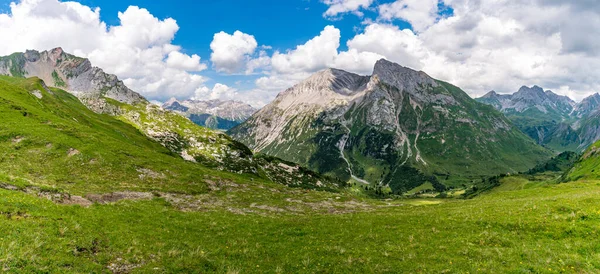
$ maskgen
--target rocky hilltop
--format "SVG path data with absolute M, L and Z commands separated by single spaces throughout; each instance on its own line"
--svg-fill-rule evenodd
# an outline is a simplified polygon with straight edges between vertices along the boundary
M 92 66 L 91 62 L 87 59 L 78 57 L 64 52 L 61 47 L 50 50 L 41 52 L 33 50 L 29 50 L 24 53 L 15 53 L 11 55 L 0 58 L 0 74 L 18 77 L 27 77 L 36 76 L 43 80 L 47 85 L 59 88 L 64 89 L 77 96 L 89 107 L 96 112 L 101 112 L 112 113 L 116 111 L 115 107 L 105 102 L 102 98 L 107 98 L 115 100 L 122 103 L 133 105 L 139 103 L 146 103 L 145 98 L 127 87 L 114 75 L 105 73 L 102 69 Z
M 317 171 L 336 176 L 342 179 L 366 184 L 389 185 L 394 192 L 400 193 L 428 183 L 437 189 L 470 182 L 474 178 L 490 174 L 522 171 L 549 157 L 551 152 L 539 146 L 513 126 L 503 115 L 492 108 L 476 102 L 460 89 L 447 83 L 433 79 L 425 73 L 413 70 L 385 60 L 376 62 L 372 76 L 362 76 L 340 70 L 330 69 L 319 72 L 293 87 L 279 94 L 273 102 L 259 111 L 244 123 L 229 131 L 233 137 L 258 151 L 303 164 Z
M 179 101 L 173 98 L 163 104 L 163 109 L 171 110 L 187 117 L 195 123 L 199 125 L 214 129 L 226 130 L 230 129 L 244 121 L 257 111 L 255 108 L 248 104 L 242 102 L 230 100 L 223 101 L 221 100 L 189 100 Z

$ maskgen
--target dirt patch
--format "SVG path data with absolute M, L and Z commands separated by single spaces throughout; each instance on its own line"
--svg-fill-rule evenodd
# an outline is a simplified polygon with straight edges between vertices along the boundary
M 310 202 L 288 198 L 285 201 L 294 204 L 301 208 L 307 208 L 311 211 L 315 211 L 323 213 L 336 214 L 344 214 L 356 212 L 365 212 L 372 211 L 373 207 L 368 204 L 352 200 L 350 201 L 340 202 L 334 201 L 330 199 L 321 201 L 314 202 Z
M 138 168 L 137 170 L 139 174 L 139 178 L 143 180 L 148 178 L 151 179 L 164 179 L 166 176 L 164 174 L 156 172 L 152 170 L 144 168 Z
M 25 141 L 25 138 L 21 136 L 19 136 L 15 137 L 13 140 L 12 138 L 12 143 L 17 144 L 23 141 L 24 139 Z
M 76 196 L 65 193 L 56 192 L 44 190 L 38 187 L 34 186 L 19 187 L 14 185 L 9 184 L 0 182 L 0 188 L 13 191 L 20 191 L 28 194 L 35 195 L 39 197 L 47 199 L 59 204 L 80 205 L 86 207 L 91 206 L 92 202 L 80 196 Z
M 231 181 L 225 180 L 212 180 L 206 179 L 205 182 L 210 190 L 213 191 L 217 191 L 224 190 L 229 192 L 242 190 L 247 188 L 247 186 L 238 184 Z
M 67 156 L 70 157 L 80 154 L 80 153 L 77 149 L 71 148 L 70 148 L 67 153 Z
M 88 194 L 84 197 L 93 202 L 103 204 L 112 203 L 117 202 L 123 200 L 148 200 L 153 199 L 154 195 L 149 192 L 113 192 L 115 193 L 99 194 Z
M 121 274 L 128 273 L 132 272 L 135 268 L 138 268 L 142 266 L 141 264 L 129 264 L 122 262 L 121 263 L 122 258 L 117 259 L 118 262 L 109 264 L 107 267 L 112 273 Z
M 40 90 L 34 90 L 30 92 L 32 93 L 31 94 L 35 96 L 36 98 L 41 99 L 43 98 L 43 96 Z
M 40 197 L 45 198 L 54 202 L 58 204 L 73 205 L 79 205 L 84 207 L 88 207 L 94 204 L 90 201 L 80 196 L 77 196 L 64 193 L 57 193 L 42 191 L 37 193 L 38 197 Z

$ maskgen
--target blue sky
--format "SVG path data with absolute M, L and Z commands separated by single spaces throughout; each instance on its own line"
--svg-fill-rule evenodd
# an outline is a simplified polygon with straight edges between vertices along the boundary
M 364 28 L 363 21 L 367 18 L 375 18 L 378 14 L 374 11 L 364 10 L 365 17 L 358 17 L 351 14 L 347 14 L 335 19 L 324 18 L 323 14 L 329 7 L 318 0 L 219 0 L 213 1 L 207 0 L 193 1 L 189 0 L 167 1 L 162 0 L 154 1 L 144 1 L 84 0 L 78 2 L 91 7 L 101 7 L 101 19 L 110 25 L 119 25 L 118 12 L 125 11 L 128 7 L 133 5 L 148 9 L 152 14 L 160 19 L 171 18 L 176 20 L 180 28 L 173 43 L 182 46 L 185 53 L 190 54 L 198 54 L 204 60 L 208 60 L 211 53 L 210 45 L 214 34 L 223 31 L 227 33 L 232 33 L 237 30 L 253 35 L 260 45 L 272 46 L 270 52 L 278 50 L 283 52 L 303 43 L 317 35 L 326 25 L 333 25 L 341 31 L 341 41 L 349 40 Z M 233 75 L 218 73 L 213 70 L 209 70 L 202 73 L 210 79 L 207 84 L 222 83 L 242 89 L 250 88 L 260 75 Z M 411 28 L 410 24 L 399 19 L 393 22 L 403 28 Z M 343 41 L 340 45 L 340 50 L 346 50 L 347 46 Z M 393 0 L 377 1 L 383 3 L 393 2 Z M 4 1 L 6 6 L 12 1 Z
M 8 0 L 0 0 L 0 55 L 31 49 L 43 50 L 61 46 L 67 51 L 90 59 L 94 65 L 118 76 L 130 87 L 151 100 L 164 101 L 171 97 L 205 99 L 238 99 L 260 106 L 266 104 L 280 92 L 322 69 L 333 67 L 361 74 L 370 74 L 373 65 L 378 59 L 383 58 L 417 70 L 423 70 L 435 78 L 453 83 L 475 98 L 493 89 L 500 93 L 512 93 L 524 85 L 538 85 L 578 100 L 600 90 L 600 15 L 600 6 L 589 1 L 555 1 L 521 0 L 489 1 L 455 0 L 239 0 L 199 1 L 82 0 L 77 2 L 54 0 L 19 0 L 12 6 Z

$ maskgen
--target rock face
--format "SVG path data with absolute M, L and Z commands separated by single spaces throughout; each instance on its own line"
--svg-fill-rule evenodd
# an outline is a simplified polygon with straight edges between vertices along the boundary
M 241 102 L 235 101 L 207 100 L 209 101 L 197 100 L 191 100 L 179 101 L 174 98 L 162 104 L 164 109 L 171 110 L 187 117 L 195 123 L 199 125 L 214 129 L 227 130 L 232 128 L 248 119 L 252 114 L 256 112 L 256 109 L 249 105 Z
M 187 161 L 195 162 L 214 169 L 231 172 L 242 173 L 291 186 L 307 188 L 337 188 L 339 182 L 304 169 L 293 163 L 286 162 L 285 168 L 280 166 L 281 160 L 262 156 L 255 157 L 250 149 L 221 132 L 198 126 L 187 118 L 150 103 L 144 97 L 128 88 L 114 75 L 105 74 L 100 68 L 93 67 L 88 60 L 65 53 L 60 47 L 49 51 L 29 51 L 0 58 L 0 74 L 16 77 L 38 77 L 50 87 L 63 89 L 78 97 L 82 103 L 95 112 L 108 114 L 138 129 L 149 138 L 159 143 Z M 174 103 L 174 108 L 181 110 L 188 108 Z
M 401 193 L 428 182 L 438 189 L 465 183 L 470 183 L 472 179 L 485 175 L 524 170 L 549 157 L 550 153 L 536 144 L 512 125 L 504 116 L 492 108 L 476 102 L 458 88 L 444 82 L 433 79 L 423 72 L 418 72 L 383 59 L 376 63 L 372 76 L 362 76 L 335 69 L 329 69 L 319 72 L 295 86 L 279 94 L 275 100 L 255 114 L 245 122 L 229 131 L 232 136 L 255 150 L 303 164 L 314 170 L 340 178 L 365 184 L 389 185 L 394 192 Z
M 18 77 L 28 77 L 35 76 L 40 78 L 48 85 L 66 90 L 75 95 L 90 108 L 97 112 L 112 113 L 117 110 L 111 105 L 106 103 L 102 98 L 109 98 L 122 103 L 133 105 L 139 103 L 146 103 L 145 98 L 128 88 L 114 75 L 105 73 L 102 69 L 92 66 L 89 60 L 71 55 L 66 53 L 60 48 L 56 48 L 49 51 L 40 52 L 33 50 L 29 50 L 24 53 L 15 53 L 9 56 L 0 57 L 0 74 Z
M 595 94 L 578 103 L 565 96 L 560 96 L 550 91 L 545 91 L 537 85 L 531 88 L 523 87 L 517 92 L 513 94 L 501 95 L 493 91 L 475 100 L 493 106 L 504 113 L 519 129 L 535 140 L 538 144 L 546 146 L 559 152 L 566 151 L 575 151 L 580 152 L 600 138 L 600 114 L 597 113 L 600 106 L 600 95 Z

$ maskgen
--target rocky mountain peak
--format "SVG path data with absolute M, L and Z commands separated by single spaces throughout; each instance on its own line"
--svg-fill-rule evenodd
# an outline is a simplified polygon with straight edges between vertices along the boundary
M 546 94 L 542 88 L 536 85 L 530 88 L 526 86 L 522 86 L 513 96 L 515 99 L 519 99 L 535 101 L 542 101 L 547 97 Z
M 597 113 L 600 107 L 600 94 L 596 93 L 592 95 L 585 98 L 578 104 L 576 106 L 573 111 L 572 115 L 576 117 L 581 118 L 585 116 L 587 116 L 593 113 Z
M 481 97 L 482 98 L 494 98 L 498 96 L 499 94 L 493 90 L 491 91 L 490 91 Z
M 403 91 L 408 91 L 416 89 L 420 85 L 426 85 L 437 86 L 436 81 L 424 72 L 411 69 L 389 61 L 385 59 L 381 59 L 376 62 L 374 69 L 373 74 L 378 80 L 396 87 Z
M 356 74 L 333 68 L 329 68 L 316 73 L 298 85 L 301 86 L 306 90 L 323 89 L 328 89 L 342 95 L 351 95 L 363 89 L 368 81 L 369 77 Z
M 594 93 L 594 94 L 587 97 L 582 100 L 582 102 L 600 102 L 600 94 L 596 93 Z

